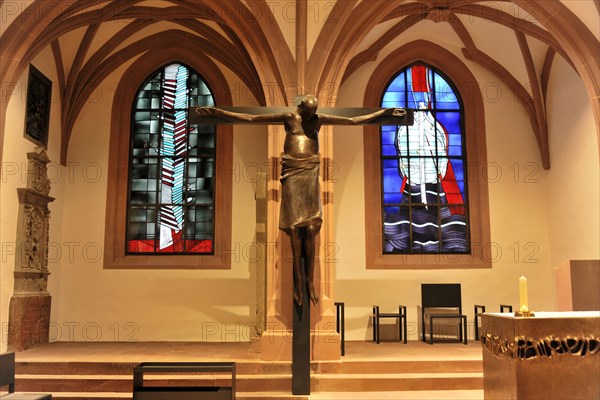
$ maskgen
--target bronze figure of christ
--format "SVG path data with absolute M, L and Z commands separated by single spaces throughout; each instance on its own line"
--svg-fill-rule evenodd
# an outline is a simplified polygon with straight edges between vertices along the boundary
M 413 111 L 395 108 L 381 109 L 346 109 L 345 114 L 359 114 L 354 116 L 343 116 L 345 109 L 332 109 L 339 115 L 317 113 L 318 104 L 316 96 L 306 95 L 301 97 L 296 109 L 265 109 L 268 113 L 252 112 L 257 109 L 248 109 L 248 113 L 212 107 L 197 107 L 193 109 L 196 115 L 190 114 L 191 119 L 203 123 L 214 123 L 283 124 L 286 132 L 282 160 L 281 180 L 282 188 L 279 228 L 290 236 L 293 259 L 294 301 L 300 306 L 304 300 L 302 293 L 302 259 L 304 259 L 307 292 L 313 304 L 317 304 L 319 300 L 314 287 L 315 239 L 321 228 L 322 218 L 319 183 L 319 151 L 318 134 L 322 124 L 339 125 L 357 125 L 373 123 L 379 125 L 411 125 Z

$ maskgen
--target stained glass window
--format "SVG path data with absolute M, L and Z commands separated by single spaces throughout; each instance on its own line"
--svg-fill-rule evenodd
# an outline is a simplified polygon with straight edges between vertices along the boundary
M 215 160 L 215 126 L 190 125 L 188 118 L 188 108 L 192 106 L 214 106 L 214 99 L 210 89 L 199 74 L 182 64 L 174 63 L 164 67 L 153 75 L 139 90 L 133 104 L 130 148 L 127 229 L 126 249 L 129 254 L 212 254 L 214 238 Z
M 386 87 L 381 103 L 382 107 L 415 108 L 415 123 L 411 126 L 382 126 L 381 133 L 383 254 L 470 253 L 468 214 L 467 178 L 462 101 L 451 83 L 440 71 L 421 63 L 416 63 L 399 72 Z

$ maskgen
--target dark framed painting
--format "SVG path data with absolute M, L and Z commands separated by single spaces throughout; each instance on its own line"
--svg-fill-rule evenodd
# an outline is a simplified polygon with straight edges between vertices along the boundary
M 25 137 L 40 146 L 47 147 L 49 126 L 50 109 L 52 88 L 52 82 L 42 73 L 32 65 L 30 67 L 28 81 L 27 97 L 25 121 Z

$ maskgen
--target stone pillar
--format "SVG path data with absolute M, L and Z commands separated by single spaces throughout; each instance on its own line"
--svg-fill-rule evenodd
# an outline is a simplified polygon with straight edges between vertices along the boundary
M 16 241 L 17 247 L 15 258 L 14 285 L 14 293 L 10 300 L 9 308 L 8 351 L 19 351 L 49 343 L 49 332 L 51 297 L 47 289 L 47 282 L 49 274 L 48 264 L 49 220 L 50 211 L 47 205 L 55 199 L 48 195 L 50 188 L 50 183 L 47 176 L 47 165 L 50 161 L 45 151 L 38 153 L 33 152 L 27 154 L 28 158 L 27 181 L 26 188 L 17 188 L 19 204 Z
M 266 273 L 268 256 L 267 251 L 267 174 L 263 172 L 257 175 L 255 198 L 256 202 L 256 247 L 257 251 L 256 258 L 256 292 L 257 296 L 256 301 L 256 332 L 259 336 L 266 330 L 266 283 L 267 277 Z

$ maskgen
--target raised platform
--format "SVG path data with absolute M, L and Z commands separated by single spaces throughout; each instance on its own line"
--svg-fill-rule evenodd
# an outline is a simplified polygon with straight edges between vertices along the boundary
M 132 368 L 141 362 L 164 361 L 236 361 L 238 399 L 429 399 L 483 399 L 483 380 L 482 351 L 479 341 L 466 346 L 461 344 L 437 344 L 433 346 L 420 342 L 410 342 L 406 345 L 396 342 L 383 342 L 378 345 L 371 342 L 346 342 L 346 356 L 339 361 L 323 361 L 311 363 L 311 396 L 291 396 L 291 362 L 263 362 L 255 343 L 184 343 L 180 342 L 72 343 L 60 342 L 16 354 L 17 391 L 51 392 L 54 399 L 90 398 L 97 399 L 115 399 L 132 398 Z M 228 378 L 217 374 L 168 377 L 158 375 L 154 378 L 157 384 L 192 384 L 195 380 L 205 385 L 217 385 Z

